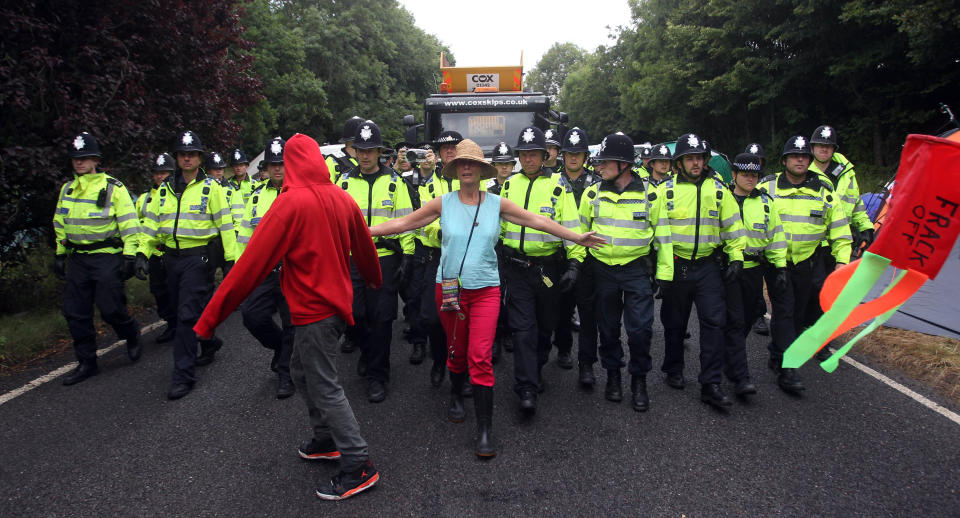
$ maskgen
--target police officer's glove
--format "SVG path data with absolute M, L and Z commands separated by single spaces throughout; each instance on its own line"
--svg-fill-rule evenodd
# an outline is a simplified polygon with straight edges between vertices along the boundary
M 875 229 L 867 229 L 860 232 L 858 238 L 854 244 L 853 252 L 857 257 L 862 256 L 863 251 L 871 245 L 875 238 Z
M 776 268 L 775 288 L 779 291 L 783 292 L 787 290 L 789 282 L 788 277 L 787 268 Z
M 398 286 L 406 283 L 412 273 L 413 267 L 413 256 L 404 254 L 402 257 L 401 262 L 396 272 L 395 271 L 394 281 Z
M 141 253 L 137 253 L 135 260 L 135 274 L 138 279 L 146 281 L 149 269 L 147 257 Z
M 736 282 L 739 278 L 743 268 L 743 262 L 739 260 L 734 260 L 729 263 L 724 274 L 724 281 L 728 283 L 732 283 Z
M 53 271 L 56 277 L 60 280 L 66 280 L 66 254 L 56 254 L 53 267 Z
M 122 280 L 126 281 L 133 277 L 135 273 L 136 269 L 136 257 L 131 255 L 123 255 L 122 272 Z
M 235 263 L 235 261 L 225 261 L 223 268 L 224 278 L 228 275 Z
M 573 289 L 579 276 L 580 270 L 580 262 L 575 260 L 569 260 L 567 269 L 560 278 L 559 285 L 560 292 L 567 292 Z

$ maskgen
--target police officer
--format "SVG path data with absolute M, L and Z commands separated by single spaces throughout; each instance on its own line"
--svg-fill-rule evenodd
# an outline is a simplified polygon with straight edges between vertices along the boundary
M 752 323 L 762 316 L 758 302 L 763 299 L 764 272 L 770 270 L 773 277 L 771 298 L 782 299 L 787 291 L 786 252 L 787 247 L 781 222 L 772 198 L 756 187 L 763 172 L 762 157 L 751 153 L 741 153 L 735 157 L 732 166 L 733 182 L 730 187 L 732 195 L 738 204 L 746 234 L 744 254 L 744 268 L 738 279 L 725 283 L 726 295 L 726 313 L 724 365 L 725 374 L 734 385 L 734 393 L 741 397 L 754 394 L 758 391 L 750 378 L 746 350 L 746 338 Z
M 639 167 L 643 170 L 641 174 L 642 176 L 644 171 L 649 177 L 650 170 L 649 163 L 652 157 L 653 144 L 648 141 L 639 145 L 639 157 L 641 161 Z
M 673 282 L 661 287 L 663 298 L 660 316 L 665 329 L 665 356 L 662 369 L 667 375 L 666 382 L 670 387 L 681 389 L 686 386 L 683 374 L 684 336 L 691 307 L 695 302 L 700 325 L 700 371 L 701 400 L 715 407 L 726 407 L 732 404 L 722 389 L 723 345 L 722 331 L 725 324 L 724 281 L 731 282 L 738 277 L 743 268 L 744 230 L 737 205 L 718 174 L 707 165 L 710 154 L 708 144 L 695 134 L 687 133 L 678 138 L 673 156 L 679 174 L 669 178 L 661 185 L 671 226 L 674 260 Z
M 497 365 L 505 348 L 508 353 L 513 351 L 512 339 L 510 335 L 506 306 L 506 288 L 503 276 L 504 267 L 502 253 L 502 241 L 497 244 L 497 251 L 501 285 L 501 305 L 497 323 L 497 327 L 492 354 L 492 363 Z M 513 149 L 505 142 L 501 141 L 494 146 L 491 162 L 497 172 L 497 176 L 487 180 L 486 190 L 496 195 L 500 195 L 503 185 L 512 174 L 516 165 L 516 161 Z
M 63 381 L 64 386 L 76 384 L 98 373 L 96 350 L 96 332 L 93 321 L 95 300 L 103 319 L 113 327 L 118 337 L 127 341 L 127 353 L 130 360 L 136 362 L 141 354 L 138 323 L 127 313 L 124 281 L 134 275 L 136 262 L 135 255 L 139 231 L 138 218 L 130 194 L 121 182 L 97 169 L 102 155 L 98 143 L 90 133 L 82 132 L 70 142 L 70 155 L 74 174 L 73 179 L 62 186 L 53 218 L 56 246 L 54 272 L 58 279 L 65 280 L 63 310 L 74 344 L 78 365 Z
M 659 185 L 672 175 L 672 168 L 671 168 L 673 156 L 669 148 L 665 142 L 652 147 L 644 152 L 648 154 L 649 158 L 645 160 L 645 168 L 648 172 L 650 182 L 655 186 Z
M 344 123 L 342 134 L 339 142 L 344 145 L 343 149 L 343 156 L 339 156 L 332 154 L 326 156 L 326 164 L 331 175 L 331 181 L 336 182 L 340 175 L 342 175 L 358 166 L 354 144 L 355 135 L 358 127 L 365 120 L 358 116 L 353 116 Z
M 165 328 L 156 338 L 156 343 L 165 343 L 173 340 L 176 328 L 176 308 L 172 306 L 167 286 L 166 274 L 162 259 L 162 252 L 157 251 L 148 258 L 149 282 L 149 290 L 156 300 L 158 316 L 167 323 Z M 145 216 L 145 210 L 151 198 L 155 197 L 162 182 L 175 170 L 175 163 L 173 157 L 167 153 L 160 153 L 153 162 L 151 177 L 152 182 L 151 189 L 136 200 L 135 207 L 142 227 Z
M 220 184 L 224 191 L 225 196 L 230 205 L 231 215 L 235 230 L 239 230 L 243 214 L 245 204 L 241 192 L 224 176 L 227 165 L 225 161 L 219 153 L 215 152 L 210 152 L 207 158 L 207 173 L 215 179 Z
M 228 180 L 234 191 L 239 191 L 244 205 L 248 202 L 254 188 L 254 182 L 249 176 L 247 170 L 249 165 L 249 161 L 244 151 L 239 148 L 235 148 L 232 153 L 231 158 L 231 167 L 234 175 Z
M 446 374 L 446 361 L 447 355 L 446 336 L 440 321 L 436 305 L 434 292 L 430 287 L 439 269 L 441 239 L 439 234 L 440 224 L 438 219 L 422 229 L 415 235 L 422 255 L 417 262 L 417 267 L 423 271 L 417 274 L 422 280 L 419 323 L 429 345 L 432 363 L 430 378 L 431 383 L 435 388 L 441 385 Z M 459 132 L 449 130 L 441 133 L 433 144 L 437 149 L 440 159 L 439 165 L 432 150 L 428 152 L 424 161 L 419 164 L 421 180 L 418 192 L 421 205 L 450 192 L 459 190 L 459 180 L 444 176 L 442 172 L 442 164 L 451 162 L 456 157 L 456 146 L 464 139 Z M 469 383 L 464 383 L 462 396 L 469 394 L 473 386 Z
M 425 357 L 426 337 L 420 318 L 423 283 L 423 270 L 422 265 L 423 251 L 419 241 L 415 239 L 415 247 L 413 271 L 399 289 L 400 297 L 404 304 L 403 309 L 404 318 L 408 324 L 402 333 L 404 337 L 412 346 L 409 362 L 414 365 L 418 365 L 422 363 Z M 407 143 L 403 142 L 396 145 L 394 149 L 385 150 L 380 159 L 381 164 L 393 168 L 391 162 L 384 162 L 384 155 L 390 153 L 396 160 L 397 167 L 395 169 L 401 177 L 410 197 L 413 210 L 420 209 L 419 186 L 426 180 L 420 173 L 419 168 L 414 168 L 405 157 Z
M 587 251 L 594 258 L 587 263 L 593 271 L 597 312 L 601 344 L 601 364 L 607 371 L 606 399 L 616 402 L 622 401 L 621 369 L 624 365 L 621 342 L 621 315 L 626 329 L 630 356 L 629 371 L 631 375 L 632 407 L 637 411 L 649 410 L 646 377 L 652 366 L 650 352 L 654 311 L 652 281 L 654 275 L 664 283 L 673 279 L 673 251 L 664 198 L 657 188 L 633 170 L 634 151 L 632 140 L 621 132 L 606 136 L 597 154 L 597 169 L 604 181 L 588 187 L 580 206 L 581 230 L 593 230 L 609 244 L 601 248 Z M 585 353 L 581 336 L 580 360 L 581 379 L 588 370 L 589 386 L 593 384 L 592 364 L 596 361 L 595 345 L 592 357 Z M 659 245 L 655 253 L 653 245 L 655 238 Z
M 578 357 L 580 364 L 581 384 L 592 385 L 592 366 L 589 370 L 590 374 L 589 379 L 584 377 L 585 366 L 589 366 L 596 361 L 597 352 L 597 325 L 594 315 L 592 270 L 586 262 L 571 296 L 562 297 L 558 304 L 559 316 L 553 340 L 558 349 L 557 363 L 561 368 L 568 369 L 572 368 L 573 314 L 575 307 L 579 316 L 580 325 L 578 339 Z M 601 179 L 594 172 L 586 170 L 584 166 L 589 155 L 587 135 L 584 130 L 574 126 L 564 135 L 561 148 L 562 156 L 563 177 L 570 186 L 577 206 L 580 206 L 583 191 Z M 591 257 L 588 253 L 584 260 L 589 261 Z
M 193 327 L 212 294 L 214 266 L 222 259 L 225 275 L 236 259 L 236 239 L 229 203 L 220 184 L 201 169 L 203 147 L 199 137 L 192 130 L 180 133 L 174 148 L 177 164 L 174 174 L 165 180 L 147 207 L 143 230 L 146 238 L 141 240 L 138 251 L 145 259 L 158 249 L 163 251 L 172 304 L 177 308 L 177 327 L 173 351 L 174 364 L 171 387 L 166 396 L 172 400 L 181 398 L 191 391 L 196 381 L 195 367 L 211 363 L 217 350 L 222 346 L 222 341 L 215 337 L 200 342 L 201 353 L 197 355 L 198 342 Z
M 295 391 L 290 374 L 290 363 L 295 329 L 291 321 L 290 311 L 280 287 L 279 271 L 282 266 L 278 265 L 248 297 L 241 305 L 241 311 L 244 327 L 265 347 L 273 351 L 270 367 L 278 376 L 276 396 L 279 400 L 292 396 Z M 265 146 L 264 159 L 270 179 L 254 191 L 244 211 L 237 238 L 238 257 L 243 253 L 260 221 L 274 202 L 281 191 L 284 174 L 283 152 L 285 143 L 284 139 L 276 137 Z M 274 320 L 274 314 L 279 314 L 282 326 L 278 326 Z
M 585 254 L 584 247 L 560 239 L 544 232 L 505 221 L 503 225 L 503 250 L 507 288 L 507 311 L 514 344 L 515 391 L 520 399 L 520 409 L 529 415 L 536 411 L 537 393 L 542 389 L 540 371 L 548 358 L 551 347 L 550 338 L 557 324 L 557 302 L 561 292 L 568 292 L 575 286 Z M 516 148 L 523 169 L 505 182 L 500 195 L 525 209 L 551 219 L 569 229 L 579 228 L 579 217 L 571 188 L 562 175 L 549 173 L 543 166 L 547 149 L 543 131 L 532 125 L 521 130 Z M 566 251 L 566 261 L 562 253 L 562 246 Z
M 414 245 L 412 232 L 396 236 L 375 238 L 384 280 L 381 289 L 370 289 L 357 272 L 353 270 L 355 338 L 361 350 L 361 361 L 365 361 L 368 384 L 368 401 L 381 403 L 386 397 L 386 383 L 389 378 L 389 359 L 392 336 L 392 323 L 397 313 L 398 289 L 406 276 L 412 273 Z M 341 175 L 338 183 L 358 204 L 369 226 L 410 214 L 412 210 L 409 194 L 399 174 L 378 162 L 383 144 L 380 129 L 373 121 L 367 120 L 357 124 L 353 146 L 356 150 L 358 167 Z
M 790 138 L 784 146 L 781 160 L 785 170 L 765 182 L 762 188 L 774 199 L 787 241 L 787 271 L 792 299 L 779 309 L 776 300 L 772 300 L 774 305 L 771 326 L 772 340 L 769 365 L 778 375 L 778 386 L 787 392 L 796 393 L 805 389 L 793 368 L 782 368 L 783 353 L 799 334 L 816 319 L 817 315 L 811 313 L 809 306 L 819 300 L 819 293 L 827 274 L 823 254 L 817 252 L 821 242 L 825 240 L 829 243 L 833 263 L 846 264 L 850 259 L 852 241 L 848 221 L 831 184 L 819 174 L 810 169 L 813 154 L 805 137 L 797 135 Z
M 554 173 L 558 173 L 563 169 L 563 165 L 560 159 L 560 150 L 561 146 L 560 139 L 562 136 L 552 129 L 548 129 L 544 132 L 544 136 L 547 148 L 547 156 L 544 162 L 544 168 L 547 172 Z

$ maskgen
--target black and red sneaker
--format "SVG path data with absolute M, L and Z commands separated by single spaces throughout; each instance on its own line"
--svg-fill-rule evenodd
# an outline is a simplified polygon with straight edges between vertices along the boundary
M 326 500 L 343 500 L 351 497 L 374 486 L 379 480 L 379 473 L 368 459 L 358 470 L 351 472 L 340 472 L 331 479 L 329 483 L 317 489 L 316 493 L 319 498 Z
M 331 440 L 325 441 L 319 441 L 312 439 L 304 443 L 298 448 L 298 453 L 303 459 L 312 460 L 336 460 L 340 458 L 341 454 L 336 448 L 335 444 Z

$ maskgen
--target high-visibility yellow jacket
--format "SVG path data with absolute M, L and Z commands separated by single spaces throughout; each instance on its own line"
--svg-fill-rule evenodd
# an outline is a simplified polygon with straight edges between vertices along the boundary
M 591 249 L 586 252 L 606 265 L 623 265 L 650 254 L 655 240 L 657 257 L 656 278 L 669 281 L 673 279 L 673 253 L 669 220 L 664 209 L 664 198 L 659 189 L 650 185 L 647 180 L 634 173 L 633 179 L 622 192 L 618 191 L 613 181 L 603 181 L 592 184 L 584 192 L 579 209 L 581 231 L 596 231 L 598 236 L 604 238 L 608 242 L 599 249 Z
M 356 201 L 367 223 L 371 227 L 387 221 L 405 216 L 412 213 L 412 203 L 406 186 L 401 176 L 392 169 L 381 165 L 377 173 L 368 175 L 362 174 L 358 168 L 341 175 L 337 183 Z M 379 256 L 393 255 L 394 251 L 387 247 L 386 240 L 397 239 L 404 255 L 413 255 L 415 248 L 413 230 L 398 235 L 375 237 L 374 242 L 377 246 Z
M 257 182 L 252 180 L 249 174 L 247 174 L 243 181 L 238 181 L 235 176 L 227 180 L 234 191 L 239 191 L 242 198 L 242 204 L 246 204 L 256 186 Z
M 146 235 L 142 233 L 142 229 L 144 228 L 144 220 L 146 208 L 151 198 L 157 194 L 158 186 L 152 186 L 150 190 L 145 192 L 139 196 L 135 202 L 135 209 L 137 213 L 141 230 L 141 232 L 138 236 L 138 247 L 139 245 L 139 241 L 146 239 Z M 155 251 L 153 255 L 162 255 L 161 251 Z
M 687 260 L 695 260 L 710 256 L 721 244 L 730 261 L 742 261 L 746 239 L 738 204 L 719 176 L 708 168 L 704 168 L 700 181 L 696 184 L 689 181 L 681 174 L 671 176 L 660 184 L 665 200 L 665 205 L 671 226 L 671 237 L 674 255 Z
M 235 231 L 239 231 L 241 220 L 242 222 L 245 207 L 245 203 L 243 199 L 242 191 L 237 188 L 235 184 L 227 180 L 220 181 L 220 183 L 230 207 L 231 213 L 231 219 L 234 225 Z
M 332 155 L 325 157 L 325 161 L 333 183 L 337 183 L 339 178 L 344 174 L 357 167 L 358 167 L 358 162 L 352 157 L 346 156 L 338 159 Z M 340 164 L 342 160 L 343 165 Z
M 830 244 L 832 253 L 838 263 L 844 264 L 849 262 L 851 250 L 851 236 L 848 222 L 830 184 L 813 171 L 808 171 L 804 181 L 799 185 L 792 184 L 785 173 L 778 173 L 775 178 L 767 180 L 760 188 L 774 198 L 774 205 L 784 228 L 785 238 L 788 244 L 786 261 L 795 264 L 810 258 L 825 239 Z
M 432 200 L 450 192 L 458 191 L 460 188 L 459 180 L 444 177 L 440 174 L 439 169 L 421 185 L 418 188 L 421 206 Z M 422 245 L 437 248 L 441 247 L 441 241 L 439 237 L 440 223 L 439 218 L 417 231 L 416 237 Z
M 860 196 L 860 191 L 853 165 L 845 156 L 835 152 L 827 168 L 823 172 L 815 161 L 810 164 L 809 169 L 819 174 L 833 186 L 835 195 L 851 227 L 858 232 L 875 228 L 870 220 Z
M 514 174 L 507 179 L 501 188 L 501 196 L 512 201 L 524 209 L 539 215 L 547 217 L 567 228 L 576 232 L 580 228 L 579 215 L 571 188 L 562 175 L 557 173 L 547 174 L 542 171 L 532 179 L 522 172 Z M 502 225 L 503 244 L 525 255 L 536 257 L 548 256 L 558 252 L 562 244 L 566 250 L 567 258 L 582 262 L 586 253 L 584 247 L 536 229 L 525 227 L 503 220 Z
M 75 175 L 73 180 L 64 184 L 61 188 L 53 219 L 53 223 L 56 240 L 56 255 L 66 254 L 71 245 L 89 245 L 110 240 L 118 239 L 117 246 L 108 246 L 92 250 L 74 250 L 74 253 L 103 253 L 132 255 L 136 253 L 140 230 L 139 220 L 130 194 L 120 181 L 102 172 L 96 172 L 83 175 Z
M 269 181 L 256 189 L 252 194 L 248 203 L 246 204 L 237 235 L 237 256 L 239 257 L 244 251 L 260 221 L 267 212 L 274 202 L 279 194 L 282 187 L 278 188 Z
M 181 250 L 205 246 L 219 235 L 222 241 L 225 261 L 236 261 L 236 238 L 229 204 L 221 185 L 202 171 L 198 171 L 197 177 L 178 194 L 175 189 L 177 179 L 172 175 L 161 184 L 156 195 L 152 196 L 145 212 L 143 232 L 147 238 L 141 240 L 138 251 L 149 257 L 161 244 L 167 248 Z
M 746 235 L 744 254 L 744 269 L 759 266 L 761 262 L 750 258 L 758 258 L 765 257 L 767 261 L 775 267 L 781 268 L 786 266 L 787 245 L 782 224 L 773 199 L 764 191 L 754 189 L 746 198 L 741 201 L 734 197 L 739 204 L 742 220 Z

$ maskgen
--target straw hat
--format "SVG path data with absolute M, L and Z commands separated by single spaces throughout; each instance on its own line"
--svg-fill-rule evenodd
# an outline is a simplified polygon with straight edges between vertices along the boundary
M 481 179 L 492 178 L 496 176 L 496 169 L 486 161 L 482 149 L 475 142 L 469 139 L 465 139 L 456 145 L 456 156 L 452 161 L 444 165 L 441 171 L 443 175 L 449 178 L 457 178 L 456 164 L 458 160 L 467 160 L 475 162 L 480 165 L 481 173 Z

